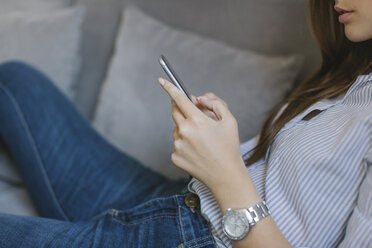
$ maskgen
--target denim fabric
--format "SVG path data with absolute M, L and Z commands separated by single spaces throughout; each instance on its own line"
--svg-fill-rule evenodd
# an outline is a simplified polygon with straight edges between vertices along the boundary
M 145 167 L 134 158 L 120 151 L 99 135 L 89 123 L 47 77 L 32 67 L 21 63 L 13 62 L 0 65 L 0 135 L 10 150 L 17 164 L 22 177 L 39 212 L 41 217 L 30 217 L 0 214 L 0 247 L 102 247 L 215 247 L 214 240 L 206 220 L 202 217 L 199 206 L 191 210 L 185 203 L 185 197 L 189 194 L 185 179 L 170 180 L 150 169 Z

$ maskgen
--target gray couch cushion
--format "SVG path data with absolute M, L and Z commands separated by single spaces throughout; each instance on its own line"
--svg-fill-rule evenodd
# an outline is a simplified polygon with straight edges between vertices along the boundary
M 198 0 L 180 0 L 176 1 L 172 0 L 130 0 L 128 4 L 134 4 L 153 16 L 173 26 L 190 30 L 227 43 L 240 48 L 253 50 L 267 54 L 275 54 L 280 55 L 297 53 L 305 56 L 304 66 L 302 69 L 298 79 L 301 80 L 314 70 L 318 65 L 319 57 L 318 49 L 314 40 L 313 40 L 307 20 L 307 0 L 287 0 L 283 1 L 273 0 Z
M 204 38 L 189 32 L 172 28 L 152 18 L 135 8 L 127 8 L 119 34 L 115 49 L 116 53 L 112 60 L 107 78 L 103 87 L 94 124 L 109 140 L 144 163 L 169 176 L 176 177 L 170 164 L 170 154 L 173 150 L 172 133 L 174 125 L 170 112 L 170 99 L 157 83 L 157 77 L 165 76 L 157 60 L 161 53 L 168 55 L 182 81 L 191 93 L 198 96 L 210 91 L 215 93 L 226 101 L 240 125 L 240 140 L 247 140 L 256 134 L 262 122 L 270 108 L 279 101 L 290 88 L 293 81 L 301 68 L 301 59 L 297 56 L 283 56 L 279 57 L 265 56 L 246 50 L 237 49 L 220 42 Z
M 94 110 L 97 96 L 106 71 L 108 61 L 111 55 L 122 6 L 133 4 L 138 6 L 146 12 L 172 26 L 186 29 L 227 43 L 240 48 L 254 50 L 270 54 L 285 54 L 298 53 L 305 56 L 304 66 L 297 81 L 301 80 L 309 75 L 319 64 L 319 54 L 315 42 L 311 36 L 307 21 L 307 1 L 290 0 L 286 1 L 268 0 L 176 0 L 76 0 L 81 4 L 88 6 L 87 17 L 84 23 L 84 64 L 79 87 L 78 107 L 84 115 L 91 119 Z
M 83 6 L 74 8 L 66 8 L 50 12 L 41 13 L 37 12 L 11 12 L 0 16 L 0 63 L 11 60 L 19 60 L 27 62 L 39 68 L 52 78 L 58 87 L 72 100 L 74 96 L 74 91 L 73 87 L 80 69 L 81 59 L 79 51 L 80 51 L 81 24 L 84 16 Z
M 0 213 L 15 214 L 19 215 L 32 216 L 37 216 L 38 214 L 32 202 L 28 192 L 24 187 L 15 187 L 3 182 L 0 179 Z
M 83 60 L 82 71 L 81 71 L 77 86 L 77 92 L 76 105 L 82 114 L 89 119 L 90 119 L 95 106 L 103 79 L 106 72 L 108 62 L 111 55 L 118 26 L 119 14 L 122 8 L 122 0 L 76 0 L 77 3 L 86 7 L 86 17 L 83 23 L 83 43 L 82 50 Z
M 11 184 L 21 184 L 22 180 L 20 176 L 16 167 L 16 165 L 11 155 L 9 154 L 11 154 L 6 145 L 2 139 L 0 139 L 0 181 L 8 182 Z
M 71 5 L 71 0 L 17 0 L 0 0 L 0 14 L 9 13 L 9 12 L 18 11 L 36 11 L 40 12 L 54 10 L 58 8 L 60 8 L 67 7 Z

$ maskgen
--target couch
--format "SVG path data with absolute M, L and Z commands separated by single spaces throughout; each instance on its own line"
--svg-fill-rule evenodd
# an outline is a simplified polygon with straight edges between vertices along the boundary
M 104 82 L 109 79 L 112 71 L 113 58 L 118 51 L 117 38 L 120 34 L 120 28 L 124 19 L 123 10 L 133 6 L 155 19 L 173 28 L 197 35 L 209 40 L 216 41 L 239 51 L 247 50 L 256 52 L 265 56 L 289 56 L 295 54 L 303 57 L 298 62 L 297 72 L 289 84 L 293 87 L 313 73 L 320 64 L 320 56 L 316 43 L 311 33 L 307 12 L 307 1 L 301 0 L 276 1 L 272 0 L 255 1 L 251 0 L 154 0 L 64 0 L 64 5 L 58 8 L 67 8 L 74 5 L 82 6 L 84 13 L 81 23 L 81 34 L 79 48 L 76 52 L 80 57 L 79 65 L 76 69 L 74 80 L 73 93 L 69 96 L 77 108 L 97 129 L 105 137 L 105 129 L 94 121 L 99 115 L 100 96 L 105 89 Z M 0 176 L 0 211 L 17 214 L 30 215 L 37 215 L 37 211 L 33 207 L 28 196 L 27 192 L 17 179 L 12 185 L 6 181 L 2 181 Z M 159 154 L 158 164 L 162 163 L 165 165 L 153 168 L 171 178 L 186 176 L 183 172 L 171 165 L 170 158 L 171 149 L 169 143 L 172 134 L 169 129 L 169 137 L 165 137 L 164 147 L 160 143 L 155 154 Z M 8 166 L 7 171 L 11 170 L 10 174 L 17 174 L 16 169 L 9 167 L 14 167 L 11 156 L 3 145 L 4 152 L 0 154 L 0 167 Z M 234 106 L 239 104 L 230 95 L 227 102 Z M 140 140 L 146 140 L 151 133 L 141 133 Z M 141 153 L 128 152 L 141 160 Z M 208 88 L 214 89 L 213 82 L 206 82 Z M 241 142 L 253 136 L 249 134 L 242 138 Z M 152 166 L 148 160 L 142 160 L 146 166 Z M 263 120 L 256 120 L 256 128 Z M 125 147 L 115 144 L 123 150 L 128 151 Z M 157 120 L 157 125 L 162 125 L 161 120 Z M 164 94 L 160 90 L 154 94 Z M 255 133 L 259 130 L 255 128 L 251 133 Z M 171 122 L 167 118 L 164 123 Z M 172 59 L 177 61 L 175 54 Z M 163 76 L 161 70 L 158 76 Z

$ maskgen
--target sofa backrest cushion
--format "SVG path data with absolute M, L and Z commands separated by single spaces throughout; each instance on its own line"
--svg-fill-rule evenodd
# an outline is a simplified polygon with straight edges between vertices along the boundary
M 285 1 L 269 0 L 176 0 L 77 0 L 77 2 L 87 6 L 87 17 L 84 24 L 84 56 L 83 70 L 78 91 L 78 106 L 84 114 L 90 118 L 95 108 L 95 104 L 105 75 L 109 60 L 111 56 L 122 9 L 123 6 L 136 5 L 148 14 L 174 27 L 188 30 L 226 43 L 239 48 L 252 50 L 272 55 L 298 54 L 305 55 L 304 65 L 296 81 L 298 82 L 309 76 L 319 64 L 319 53 L 316 43 L 312 37 L 307 18 L 307 0 L 289 0 Z
M 170 172 L 175 168 L 171 163 L 169 154 L 173 151 L 173 145 L 172 134 L 174 126 L 170 111 L 170 99 L 157 82 L 159 76 L 166 77 L 158 62 L 159 54 L 165 54 L 190 93 L 196 96 L 200 96 L 211 91 L 226 101 L 231 111 L 238 121 L 240 127 L 239 131 L 241 142 L 256 135 L 267 113 L 275 104 L 279 102 L 290 89 L 292 84 L 301 68 L 302 57 L 293 55 L 287 56 L 269 56 L 246 50 L 239 49 L 218 41 L 200 36 L 190 32 L 171 27 L 147 15 L 136 8 L 126 8 L 120 28 L 114 54 L 99 99 L 96 117 L 93 124 L 113 143 L 145 164 L 169 175 L 177 176 Z
M 0 0 L 0 14 L 2 14 L 16 11 L 19 12 L 32 11 L 36 11 L 40 12 L 54 10 L 60 8 L 67 7 L 71 5 L 71 0 L 16 0 Z

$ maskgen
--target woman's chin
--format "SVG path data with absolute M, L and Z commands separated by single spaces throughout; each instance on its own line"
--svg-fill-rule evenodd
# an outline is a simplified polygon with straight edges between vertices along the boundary
M 352 42 L 362 42 L 367 40 L 372 39 L 372 33 L 371 31 L 368 35 L 368 32 L 363 32 L 363 30 L 359 28 L 360 29 L 349 27 L 347 24 L 345 27 L 345 34 L 348 39 Z

